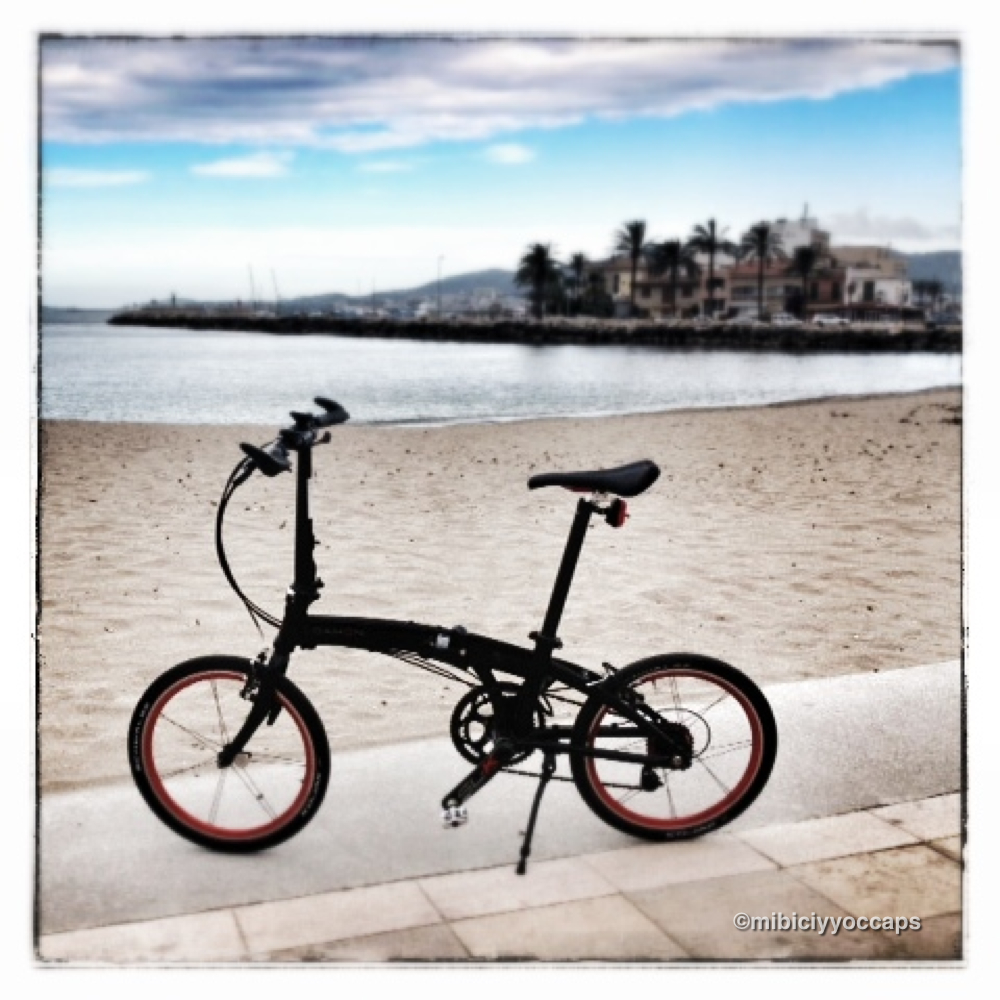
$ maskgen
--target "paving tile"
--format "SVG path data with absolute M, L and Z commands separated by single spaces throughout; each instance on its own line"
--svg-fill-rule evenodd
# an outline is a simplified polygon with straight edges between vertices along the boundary
M 961 831 L 961 799 L 958 793 L 951 794 L 876 808 L 868 811 L 879 818 L 896 825 L 921 840 L 930 840 L 959 835 Z
M 444 923 L 348 940 L 303 946 L 256 957 L 270 962 L 291 963 L 296 962 L 359 963 L 421 962 L 467 960 L 470 956 L 451 929 Z
M 787 869 L 800 881 L 826 896 L 854 916 L 918 917 L 924 920 L 943 914 L 961 912 L 961 866 L 924 844 L 884 851 L 806 864 Z
M 962 862 L 962 849 L 961 838 L 957 836 L 930 841 L 930 845 L 942 853 L 956 861 Z
M 269 953 L 296 947 L 370 935 L 440 922 L 440 916 L 414 882 L 401 882 L 329 893 L 302 898 L 257 904 L 240 908 L 237 912 L 237 919 L 252 954 Z
M 168 963 L 189 964 L 238 961 L 245 956 L 245 949 L 232 911 L 226 910 L 136 923 L 81 930 L 43 936 L 39 943 L 39 955 L 42 960 L 81 963 L 122 964 L 159 964 Z
M 511 866 L 423 879 L 418 883 L 447 921 L 614 894 L 617 890 L 594 869 L 574 858 L 529 863 L 527 875 L 519 876 Z
M 918 842 L 917 838 L 898 827 L 863 811 L 746 831 L 738 836 L 756 850 L 784 866 L 913 844 Z
M 642 846 L 583 856 L 582 860 L 620 890 L 632 892 L 672 884 L 761 870 L 774 870 L 777 866 L 748 845 L 728 834 L 714 834 L 695 840 Z
M 686 958 L 684 951 L 650 920 L 621 896 L 611 896 L 458 921 L 451 927 L 472 956 L 481 959 L 511 960 L 528 959 L 551 961 L 660 961 Z
M 706 960 L 848 961 L 855 960 L 889 960 L 900 957 L 901 946 L 894 934 L 877 932 L 849 932 L 829 922 L 819 934 L 820 918 L 843 918 L 849 915 L 824 896 L 798 881 L 786 870 L 731 876 L 628 894 L 628 898 L 694 958 Z M 741 931 L 734 926 L 734 916 L 741 914 L 772 921 L 763 927 Z M 815 914 L 817 929 L 791 929 L 791 917 L 809 922 Z
M 899 957 L 912 960 L 951 962 L 961 961 L 964 957 L 962 919 L 961 915 L 956 913 L 933 917 L 922 922 L 920 930 L 915 932 L 902 932 L 899 936 Z

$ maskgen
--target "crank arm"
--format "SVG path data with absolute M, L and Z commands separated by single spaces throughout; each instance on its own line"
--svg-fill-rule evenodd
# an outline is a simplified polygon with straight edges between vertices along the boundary
M 501 761 L 494 752 L 479 763 L 473 771 L 447 794 L 442 801 L 442 808 L 447 810 L 461 806 L 488 783 L 503 767 Z

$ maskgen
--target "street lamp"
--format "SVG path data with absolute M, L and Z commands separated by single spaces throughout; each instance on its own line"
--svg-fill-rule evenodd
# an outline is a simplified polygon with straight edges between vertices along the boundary
M 437 259 L 437 288 L 438 310 L 439 319 L 442 311 L 441 294 L 441 264 L 444 258 L 444 255 L 439 255 Z

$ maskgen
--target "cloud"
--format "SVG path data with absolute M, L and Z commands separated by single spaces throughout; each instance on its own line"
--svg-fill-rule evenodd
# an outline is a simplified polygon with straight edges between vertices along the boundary
M 293 157 L 292 153 L 274 153 L 262 152 L 239 157 L 223 159 L 195 165 L 190 169 L 194 173 L 201 176 L 237 178 L 270 178 L 284 176 L 287 172 L 287 167 Z
M 143 171 L 119 171 L 59 168 L 45 171 L 44 177 L 48 184 L 54 187 L 83 188 L 112 187 L 143 183 L 150 179 L 150 175 Z
M 163 141 L 323 147 L 353 154 L 411 148 L 437 141 L 486 141 L 523 130 L 564 127 L 587 120 L 670 116 L 732 103 L 829 98 L 846 92 L 879 87 L 910 76 L 947 70 L 958 64 L 957 43 L 836 39 L 753 41 L 608 40 L 339 38 L 265 39 L 46 40 L 42 45 L 43 133 L 46 139 L 66 142 Z
M 367 161 L 358 165 L 358 169 L 365 172 L 374 173 L 390 173 L 407 172 L 413 169 L 412 164 L 400 161 Z
M 534 151 L 523 145 L 512 143 L 491 145 L 485 152 L 486 158 L 495 163 L 505 165 L 519 165 L 529 162 L 535 158 Z
M 872 216 L 865 207 L 853 212 L 834 215 L 827 220 L 827 227 L 836 239 L 868 239 L 883 242 L 893 240 L 923 240 L 960 239 L 960 228 L 956 225 L 930 226 L 912 217 Z

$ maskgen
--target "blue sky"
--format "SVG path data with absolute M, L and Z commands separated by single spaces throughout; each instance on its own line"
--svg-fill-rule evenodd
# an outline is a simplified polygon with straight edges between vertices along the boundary
M 642 217 L 656 238 L 680 237 L 713 216 L 736 237 L 755 220 L 799 215 L 805 203 L 840 242 L 889 243 L 908 252 L 960 246 L 961 180 L 961 85 L 955 46 L 851 41 L 705 42 L 381 41 L 263 39 L 253 43 L 222 40 L 44 43 L 42 72 L 43 296 L 48 305 L 112 306 L 175 294 L 197 298 L 247 297 L 250 268 L 270 292 L 274 274 L 283 296 L 410 286 L 434 280 L 440 256 L 444 274 L 494 267 L 512 268 L 530 241 L 551 242 L 558 254 L 605 255 L 620 223 Z

